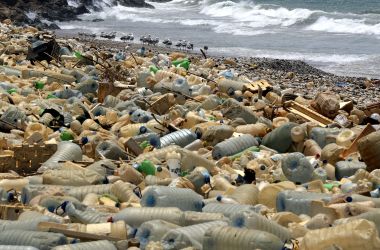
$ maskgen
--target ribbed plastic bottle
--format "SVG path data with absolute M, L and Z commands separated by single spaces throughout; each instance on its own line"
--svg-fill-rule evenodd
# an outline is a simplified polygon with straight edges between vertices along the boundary
M 162 186 L 152 186 L 143 194 L 140 204 L 144 207 L 177 207 L 184 211 L 202 211 L 203 203 L 203 197 L 196 193 L 190 189 L 174 188 Z
M 135 193 L 133 190 L 136 186 L 132 184 L 118 180 L 120 181 L 117 181 L 112 185 L 111 190 L 112 194 L 116 196 L 121 202 L 128 202 L 135 203 L 139 203 L 140 199 Z
M 277 211 L 280 212 L 285 211 L 292 212 L 298 215 L 301 214 L 312 215 L 312 206 L 311 202 L 314 200 L 324 200 L 329 201 L 333 195 L 327 193 L 323 193 L 301 192 L 289 190 L 285 190 L 278 193 L 276 203 Z
M 255 137 L 249 134 L 245 134 L 238 137 L 234 137 L 226 140 L 215 145 L 212 151 L 212 157 L 217 160 L 225 156 L 230 156 L 240 152 L 250 147 L 254 146 L 258 146 L 258 142 Z
M 34 185 L 33 184 L 29 184 L 22 189 L 21 194 L 21 201 L 23 204 L 27 204 L 31 201 L 30 200 L 39 195 L 46 194 L 47 194 L 60 193 L 58 192 L 64 193 L 68 192 L 71 188 L 71 187 L 52 185 L 42 185 L 38 184 Z
M 85 169 L 70 169 L 52 170 L 48 170 L 43 173 L 43 184 L 54 185 L 76 186 L 91 185 L 101 184 L 106 182 L 106 177 L 99 175 L 96 171 L 89 170 Z
M 76 209 L 72 203 L 68 202 L 65 206 L 64 209 L 65 213 L 69 216 L 72 221 L 77 222 L 84 224 L 88 224 L 105 223 L 107 222 L 108 218 L 112 216 L 112 214 L 108 213 L 103 213 L 95 211 L 83 211 Z
M 204 236 L 203 241 L 203 249 L 212 250 L 226 250 L 249 249 L 257 249 L 274 250 L 278 250 L 283 249 L 283 242 L 279 238 L 272 234 L 263 231 L 248 229 L 244 229 L 232 227 L 212 227 L 207 230 Z
M 107 240 L 97 240 L 99 241 L 94 241 L 78 243 L 66 245 L 57 246 L 51 249 L 54 250 L 115 250 L 117 249 L 113 243 Z
M 228 219 L 221 213 L 214 213 L 198 212 L 190 211 L 186 211 L 182 213 L 181 226 L 188 226 L 207 222 L 214 221 L 227 221 Z
M 0 232 L 0 245 L 32 246 L 37 248 L 41 250 L 49 250 L 54 247 L 60 245 L 67 244 L 67 239 L 64 235 L 59 233 L 43 232 L 39 232 L 19 230 L 9 230 Z
M 9 245 L 0 245 L 0 249 L 5 250 L 41 250 L 35 247 L 29 246 L 20 246 L 22 245 L 18 246 L 14 245 L 15 246 Z
M 135 237 L 139 240 L 141 249 L 145 249 L 145 246 L 151 241 L 160 241 L 163 236 L 170 230 L 178 228 L 180 226 L 161 220 L 149 220 L 151 221 L 144 222 L 138 229 Z
M 287 179 L 296 183 L 305 183 L 311 180 L 313 176 L 313 173 L 314 169 L 310 162 L 302 153 L 297 152 L 295 153 L 290 153 L 286 155 L 284 155 L 281 161 L 281 167 L 283 172 Z
M 229 197 L 241 204 L 251 205 L 255 205 L 258 203 L 258 199 L 259 191 L 257 187 L 255 185 L 251 184 L 245 184 L 236 188 Z
M 359 219 L 338 226 L 325 228 L 317 230 L 312 230 L 306 233 L 306 234 L 302 239 L 300 243 L 300 249 L 303 250 L 322 250 L 327 249 L 332 246 L 337 247 L 340 249 L 380 249 L 380 240 L 377 234 L 377 231 L 374 223 L 363 219 Z
M 113 184 L 106 184 L 102 185 L 91 185 L 87 186 L 75 187 L 71 188 L 67 193 L 67 195 L 74 197 L 81 201 L 85 198 L 86 195 L 90 193 L 94 193 L 99 195 L 106 194 L 111 194 L 111 188 Z
M 370 221 L 372 221 L 375 225 L 377 229 L 378 235 L 380 238 L 380 211 L 376 210 L 375 211 L 371 211 L 363 213 L 359 215 L 347 218 L 338 219 L 334 221 L 334 225 L 342 225 L 355 220 L 360 219 L 364 219 Z
M 291 132 L 292 128 L 298 126 L 298 124 L 289 122 L 275 129 L 271 132 L 264 136 L 263 140 L 262 141 L 262 145 L 266 146 L 279 152 L 280 153 L 286 153 L 292 144 Z
M 205 205 L 202 210 L 205 213 L 221 213 L 225 216 L 227 217 L 231 217 L 232 215 L 238 211 L 251 211 L 256 212 L 256 210 L 254 206 L 249 205 L 233 204 L 214 203 L 210 203 L 206 205 Z
M 45 162 L 42 165 L 38 170 L 38 172 L 43 172 L 48 169 L 52 169 L 56 167 L 60 161 L 78 161 L 82 160 L 82 151 L 79 145 L 76 144 L 68 141 L 63 141 L 58 144 L 58 146 L 57 151 Z
M 322 148 L 324 148 L 327 144 L 336 142 L 336 136 L 342 131 L 340 130 L 335 128 L 331 128 L 313 127 L 311 131 L 309 137 L 319 144 L 318 145 Z
M 41 222 L 59 222 L 54 219 L 54 218 L 47 216 L 42 215 L 42 216 L 21 221 L 17 220 L 17 221 L 4 220 L 0 220 L 0 231 L 15 230 L 36 231 L 38 231 L 38 224 Z
M 278 224 L 274 221 L 272 221 L 266 218 L 265 217 L 254 212 L 249 212 L 243 211 L 241 212 L 237 212 L 231 216 L 231 224 L 236 227 L 241 227 L 239 228 L 245 227 L 249 229 L 253 229 L 270 233 L 280 238 L 284 243 L 291 238 L 290 231 L 286 228 Z
M 144 207 L 138 208 L 130 207 L 122 210 L 111 217 L 112 221 L 116 221 L 123 220 L 129 225 L 137 229 L 142 223 L 153 220 L 163 220 L 174 224 L 179 225 L 182 217 L 183 212 L 179 209 L 175 207 Z
M 161 136 L 160 143 L 161 147 L 163 147 L 163 148 L 172 144 L 179 145 L 177 146 L 184 147 L 186 146 L 197 139 L 197 135 L 190 130 L 186 129 L 181 129 L 183 130 L 176 131 L 162 137 Z
M 208 222 L 194 225 L 190 226 L 173 229 L 168 232 L 162 237 L 161 242 L 165 250 L 180 249 L 187 247 L 193 246 L 197 249 L 201 249 L 202 245 L 203 237 L 206 231 L 210 228 L 221 226 L 225 226 L 229 224 L 224 221 L 214 221 L 212 222 Z

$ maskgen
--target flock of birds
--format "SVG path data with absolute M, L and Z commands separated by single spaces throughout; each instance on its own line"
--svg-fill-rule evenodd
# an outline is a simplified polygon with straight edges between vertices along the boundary
M 184 40 L 180 40 L 176 42 L 173 44 L 172 40 L 168 38 L 167 38 L 163 40 L 162 39 L 162 44 L 169 48 L 174 45 L 177 48 L 181 50 L 193 50 L 194 48 L 194 44 L 188 41 Z M 139 41 L 143 44 L 149 45 L 156 46 L 159 44 L 160 40 L 158 37 L 153 37 L 150 35 L 144 35 L 139 38 Z M 105 32 L 101 32 L 100 37 L 106 39 L 112 40 L 116 38 L 116 32 L 111 32 L 107 33 Z M 98 36 L 96 34 L 83 32 L 79 32 L 78 35 L 83 38 L 88 39 L 94 39 Z M 134 35 L 131 33 L 121 37 L 120 40 L 124 41 L 125 42 L 133 42 L 135 39 Z

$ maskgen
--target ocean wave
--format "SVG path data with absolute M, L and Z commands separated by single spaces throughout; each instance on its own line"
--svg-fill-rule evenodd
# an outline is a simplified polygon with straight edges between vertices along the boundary
M 305 30 L 316 31 L 320 31 L 334 33 L 341 33 L 358 34 L 373 35 L 380 36 L 380 23 L 375 24 L 371 24 L 367 23 L 365 19 L 349 19 L 345 18 L 339 19 L 329 18 L 325 16 L 321 16 L 316 22 L 309 26 L 305 28 Z
M 286 8 L 282 7 L 274 8 L 268 8 L 262 5 L 256 5 L 250 2 L 240 2 L 224 1 L 209 5 L 204 5 L 199 13 L 214 17 L 219 17 L 230 18 L 236 22 L 247 22 L 253 28 L 257 28 L 271 26 L 281 26 L 285 27 L 293 25 L 299 22 L 308 19 L 313 13 L 320 12 L 307 9 L 296 9 L 290 10 Z

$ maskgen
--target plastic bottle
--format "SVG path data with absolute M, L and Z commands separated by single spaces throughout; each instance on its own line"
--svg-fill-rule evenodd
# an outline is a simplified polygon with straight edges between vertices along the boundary
M 275 150 L 280 153 L 284 153 L 287 152 L 290 147 L 292 143 L 291 132 L 292 128 L 297 126 L 299 124 L 291 123 L 287 123 L 275 129 L 264 137 L 262 141 L 262 145 L 263 145 L 270 148 Z
M 339 129 L 333 128 L 329 128 L 313 127 L 309 135 L 309 138 L 315 140 L 313 141 L 317 142 L 320 147 L 323 148 L 328 144 L 331 143 L 335 143 L 336 141 L 336 136 L 341 132 Z
M 268 133 L 269 129 L 266 124 L 261 123 L 258 123 L 254 124 L 240 125 L 236 127 L 236 131 L 237 133 L 250 134 L 253 136 L 258 137 L 263 137 Z
M 150 221 L 144 222 L 138 229 L 136 234 L 136 238 L 139 240 L 141 249 L 145 249 L 145 246 L 151 241 L 160 241 L 163 236 L 169 231 L 172 229 L 178 228 L 180 226 L 161 220 L 152 220 Z
M 43 178 L 43 184 L 55 185 L 78 186 L 91 185 L 102 184 L 106 181 L 105 177 L 100 175 L 96 172 L 91 170 L 83 169 L 63 169 L 59 170 L 48 170 L 44 172 L 42 176 Z
M 99 240 L 97 241 L 85 242 L 72 244 L 66 245 L 57 246 L 51 249 L 54 250 L 100 250 L 115 250 L 117 249 L 114 244 L 107 240 Z
M 57 151 L 45 162 L 42 165 L 38 170 L 39 173 L 43 172 L 48 169 L 54 169 L 57 165 L 59 161 L 78 161 L 82 160 L 82 151 L 80 147 L 78 145 L 68 141 L 63 141 L 58 144 L 58 146 Z
M 299 215 L 300 214 L 313 215 L 313 208 L 311 202 L 314 200 L 324 200 L 329 201 L 332 197 L 332 195 L 327 193 L 323 193 L 301 192 L 289 190 L 285 190 L 278 193 L 277 197 L 276 206 L 278 212 L 286 211 L 295 213 Z
M 184 211 L 202 211 L 203 203 L 203 198 L 192 190 L 188 189 L 177 188 L 173 188 L 162 186 L 152 186 L 146 191 L 145 191 L 140 202 L 143 207 L 177 207 Z
M 128 202 L 137 203 L 140 201 L 139 197 L 135 194 L 133 190 L 136 186 L 133 185 L 129 183 L 124 182 L 119 180 L 120 181 L 117 181 L 112 185 L 111 190 L 112 194 L 116 196 L 121 202 Z
M 231 216 L 231 224 L 236 227 L 245 227 L 249 229 L 253 229 L 267 232 L 277 236 L 279 238 L 284 242 L 285 242 L 291 238 L 291 235 L 288 229 L 279 225 L 275 222 L 268 219 L 263 216 L 258 214 L 254 212 L 248 212 L 245 211 L 241 212 L 237 212 Z
M 351 159 L 344 161 L 340 161 L 336 163 L 335 172 L 336 179 L 339 180 L 343 178 L 344 177 L 349 177 L 355 174 L 357 170 L 362 169 L 366 169 L 366 164 L 362 162 L 350 160 Z
M 377 210 L 373 211 L 371 211 L 360 214 L 359 215 L 346 218 L 338 219 L 334 221 L 334 225 L 343 225 L 349 222 L 360 219 L 364 219 L 370 221 L 374 223 L 377 229 L 378 235 L 380 238 L 380 212 Z
M 245 184 L 236 188 L 229 197 L 233 199 L 239 203 L 239 204 L 254 205 L 258 204 L 258 199 L 259 191 L 257 187 L 255 185 L 251 184 Z
M 175 207 L 143 207 L 139 208 L 139 207 L 133 208 L 135 207 L 130 207 L 124 209 L 117 213 L 113 215 L 110 219 L 114 222 L 121 220 L 125 221 L 129 225 L 137 229 L 142 223 L 153 220 L 162 220 L 178 225 L 180 225 L 181 220 L 183 212 L 179 209 Z
M 291 153 L 284 156 L 281 161 L 281 167 L 287 179 L 296 183 L 304 183 L 310 181 L 312 178 L 314 169 L 313 167 L 307 158 L 301 153 L 295 152 L 297 153 Z
M 38 224 L 42 222 L 59 222 L 54 219 L 54 218 L 47 216 L 42 215 L 38 217 L 29 219 L 15 221 L 5 220 L 0 220 L 0 231 L 17 230 L 33 231 L 37 231 L 38 229 Z
M 49 250 L 54 247 L 60 245 L 67 244 L 67 239 L 64 235 L 59 233 L 43 232 L 39 232 L 19 230 L 9 230 L 0 232 L 0 245 L 13 245 L 20 246 L 22 245 L 26 247 L 29 246 L 35 247 L 41 250 Z
M 223 157 L 224 156 L 228 156 L 233 155 L 253 146 L 258 146 L 258 141 L 253 136 L 249 134 L 245 134 L 238 137 L 231 138 L 219 143 L 215 145 L 212 151 L 212 155 L 214 159 L 219 159 Z
M 172 178 L 176 178 L 181 171 L 180 160 L 181 162 L 181 155 L 178 153 L 174 152 L 170 152 L 166 154 L 166 158 L 167 164 L 169 168 L 170 172 Z
M 165 250 L 166 249 L 180 249 L 192 246 L 198 249 L 202 247 L 203 236 L 208 229 L 219 226 L 225 226 L 229 223 L 222 221 L 215 221 L 211 222 L 207 222 L 190 226 L 172 229 L 168 232 L 162 237 L 161 242 Z
M 11 189 L 15 190 L 19 192 L 26 186 L 30 183 L 29 182 L 28 179 L 24 178 L 22 179 L 4 179 L 0 180 L 0 188 L 1 188 L 6 191 L 11 190 Z
M 235 212 L 240 211 L 256 211 L 255 207 L 250 205 L 234 204 L 214 203 L 208 203 L 210 204 L 206 204 L 202 209 L 203 212 L 208 213 L 221 213 L 225 216 L 227 217 L 231 217 Z
M 380 157 L 379 147 L 380 145 L 380 131 L 376 131 L 358 140 L 358 149 L 362 159 L 366 163 L 367 167 L 367 171 L 371 171 L 378 168 L 379 167 Z
M 197 135 L 191 131 L 187 129 L 183 129 L 183 130 L 176 131 L 162 137 L 161 136 L 160 143 L 161 147 L 165 147 L 170 145 L 173 144 L 177 145 L 181 147 L 184 147 L 197 139 Z
M 95 148 L 96 156 L 101 159 L 104 158 L 116 160 L 120 159 L 128 159 L 128 156 L 126 152 L 116 143 L 112 141 L 108 140 L 109 141 L 104 141 L 97 145 L 96 150 Z
M 281 181 L 283 182 L 269 184 L 262 187 L 258 196 L 258 200 L 259 204 L 262 204 L 270 208 L 276 208 L 276 201 L 278 193 L 283 190 L 292 190 L 296 189 L 296 185 L 292 182 L 288 181 Z
M 377 235 L 377 231 L 374 223 L 363 219 L 359 219 L 351 222 L 340 225 L 333 227 L 325 228 L 317 230 L 312 230 L 306 233 L 300 243 L 300 249 L 314 249 L 318 250 L 327 249 L 333 245 L 342 249 L 380 249 L 380 240 Z
M 110 213 L 102 213 L 95 211 L 82 211 L 75 208 L 74 204 L 70 202 L 66 202 L 63 208 L 65 212 L 70 218 L 73 222 L 78 222 L 83 224 L 87 224 L 106 223 L 108 219 L 108 218 L 112 216 Z
M 220 250 L 243 249 L 254 249 L 277 250 L 282 249 L 284 244 L 279 238 L 272 234 L 262 231 L 257 230 L 245 229 L 230 227 L 212 227 L 207 230 L 203 238 L 203 249 L 212 250 Z

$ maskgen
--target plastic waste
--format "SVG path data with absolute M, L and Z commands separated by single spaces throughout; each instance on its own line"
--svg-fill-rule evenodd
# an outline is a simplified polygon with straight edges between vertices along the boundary
M 162 186 L 151 186 L 143 195 L 141 199 L 141 205 L 144 207 L 177 207 L 184 211 L 202 211 L 203 204 L 202 200 L 202 196 L 189 189 L 175 188 L 166 187 Z
M 245 229 L 230 227 L 210 227 L 206 232 L 203 239 L 203 249 L 216 250 L 243 249 L 267 249 L 269 250 L 282 249 L 284 244 L 279 238 L 272 234 L 262 231 L 249 229 Z
M 250 147 L 254 146 L 258 146 L 258 141 L 251 135 L 246 134 L 238 137 L 231 138 L 219 143 L 218 144 L 214 146 L 212 153 L 213 158 L 215 159 L 219 159 L 223 157 L 224 156 L 230 156 L 240 152 Z

